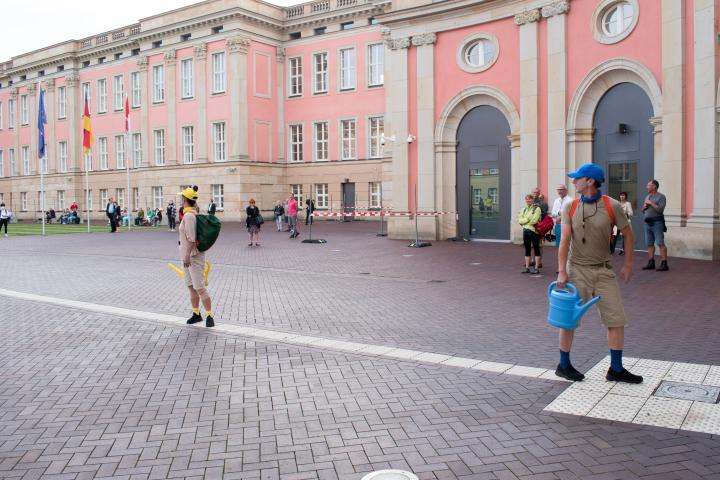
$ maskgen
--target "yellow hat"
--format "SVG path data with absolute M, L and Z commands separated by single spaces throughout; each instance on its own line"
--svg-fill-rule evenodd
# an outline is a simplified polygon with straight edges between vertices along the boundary
M 179 194 L 186 198 L 190 200 L 196 201 L 199 197 L 199 196 L 197 192 L 197 187 L 189 187 L 180 192 Z

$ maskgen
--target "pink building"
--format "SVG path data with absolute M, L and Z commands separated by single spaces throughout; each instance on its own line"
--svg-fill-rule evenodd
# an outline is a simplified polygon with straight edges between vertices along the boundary
M 597 162 L 607 169 L 606 193 L 616 197 L 624 190 L 638 212 L 648 180 L 656 178 L 667 197 L 668 246 L 672 255 L 711 259 L 720 258 L 720 179 L 718 123 L 718 0 L 512 0 L 319 0 L 284 9 L 258 0 L 210 0 L 141 20 L 138 24 L 14 57 L 0 66 L 0 196 L 22 219 L 39 217 L 39 170 L 35 123 L 38 79 L 48 95 L 46 204 L 58 210 L 76 201 L 100 219 L 109 196 L 136 208 L 163 207 L 183 185 L 199 184 L 203 202 L 213 196 L 225 219 L 240 220 L 249 197 L 255 197 L 264 211 L 293 192 L 303 200 L 312 195 L 319 210 L 379 209 L 449 213 L 419 219 L 421 237 L 431 239 L 455 237 L 512 241 L 520 236 L 514 219 L 525 194 L 538 185 L 552 203 L 556 185 L 567 182 L 566 173 L 584 162 Z M 83 159 L 81 143 L 82 101 L 89 96 L 95 141 L 92 159 Z M 414 236 L 414 220 L 394 217 L 388 225 L 391 236 L 402 238 Z M 122 107 L 126 94 L 132 106 L 130 139 L 125 139 Z M 642 249 L 642 219 L 637 214 L 632 222 Z M 86 198 L 84 172 L 90 167 L 90 191 Z M 124 168 L 130 164 L 130 190 Z

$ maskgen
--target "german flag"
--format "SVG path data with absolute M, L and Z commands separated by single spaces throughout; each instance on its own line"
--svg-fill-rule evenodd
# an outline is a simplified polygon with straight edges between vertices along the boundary
M 88 153 L 91 149 L 93 140 L 91 127 L 89 107 L 87 96 L 85 99 L 83 121 L 83 145 L 84 153 Z

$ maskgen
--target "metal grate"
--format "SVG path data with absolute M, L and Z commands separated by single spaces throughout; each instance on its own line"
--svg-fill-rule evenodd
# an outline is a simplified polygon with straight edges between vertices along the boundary
M 657 397 L 669 398 L 702 402 L 709 403 L 717 403 L 720 395 L 720 387 L 709 386 L 705 385 L 676 382 L 667 381 L 663 381 L 656 390 L 654 394 Z

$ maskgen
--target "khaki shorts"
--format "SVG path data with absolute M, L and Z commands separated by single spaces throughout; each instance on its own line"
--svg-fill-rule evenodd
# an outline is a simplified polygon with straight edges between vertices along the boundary
M 199 253 L 191 257 L 191 263 L 190 267 L 183 266 L 184 276 L 186 286 L 194 288 L 196 291 L 205 288 L 204 283 L 204 277 L 205 257 L 204 252 L 199 252 Z
M 576 286 L 583 303 L 596 296 L 601 296 L 601 300 L 597 304 L 602 322 L 608 327 L 622 327 L 627 326 L 627 322 L 620 292 L 615 273 L 612 269 L 605 266 L 583 266 L 570 264 L 568 273 L 570 282 Z

